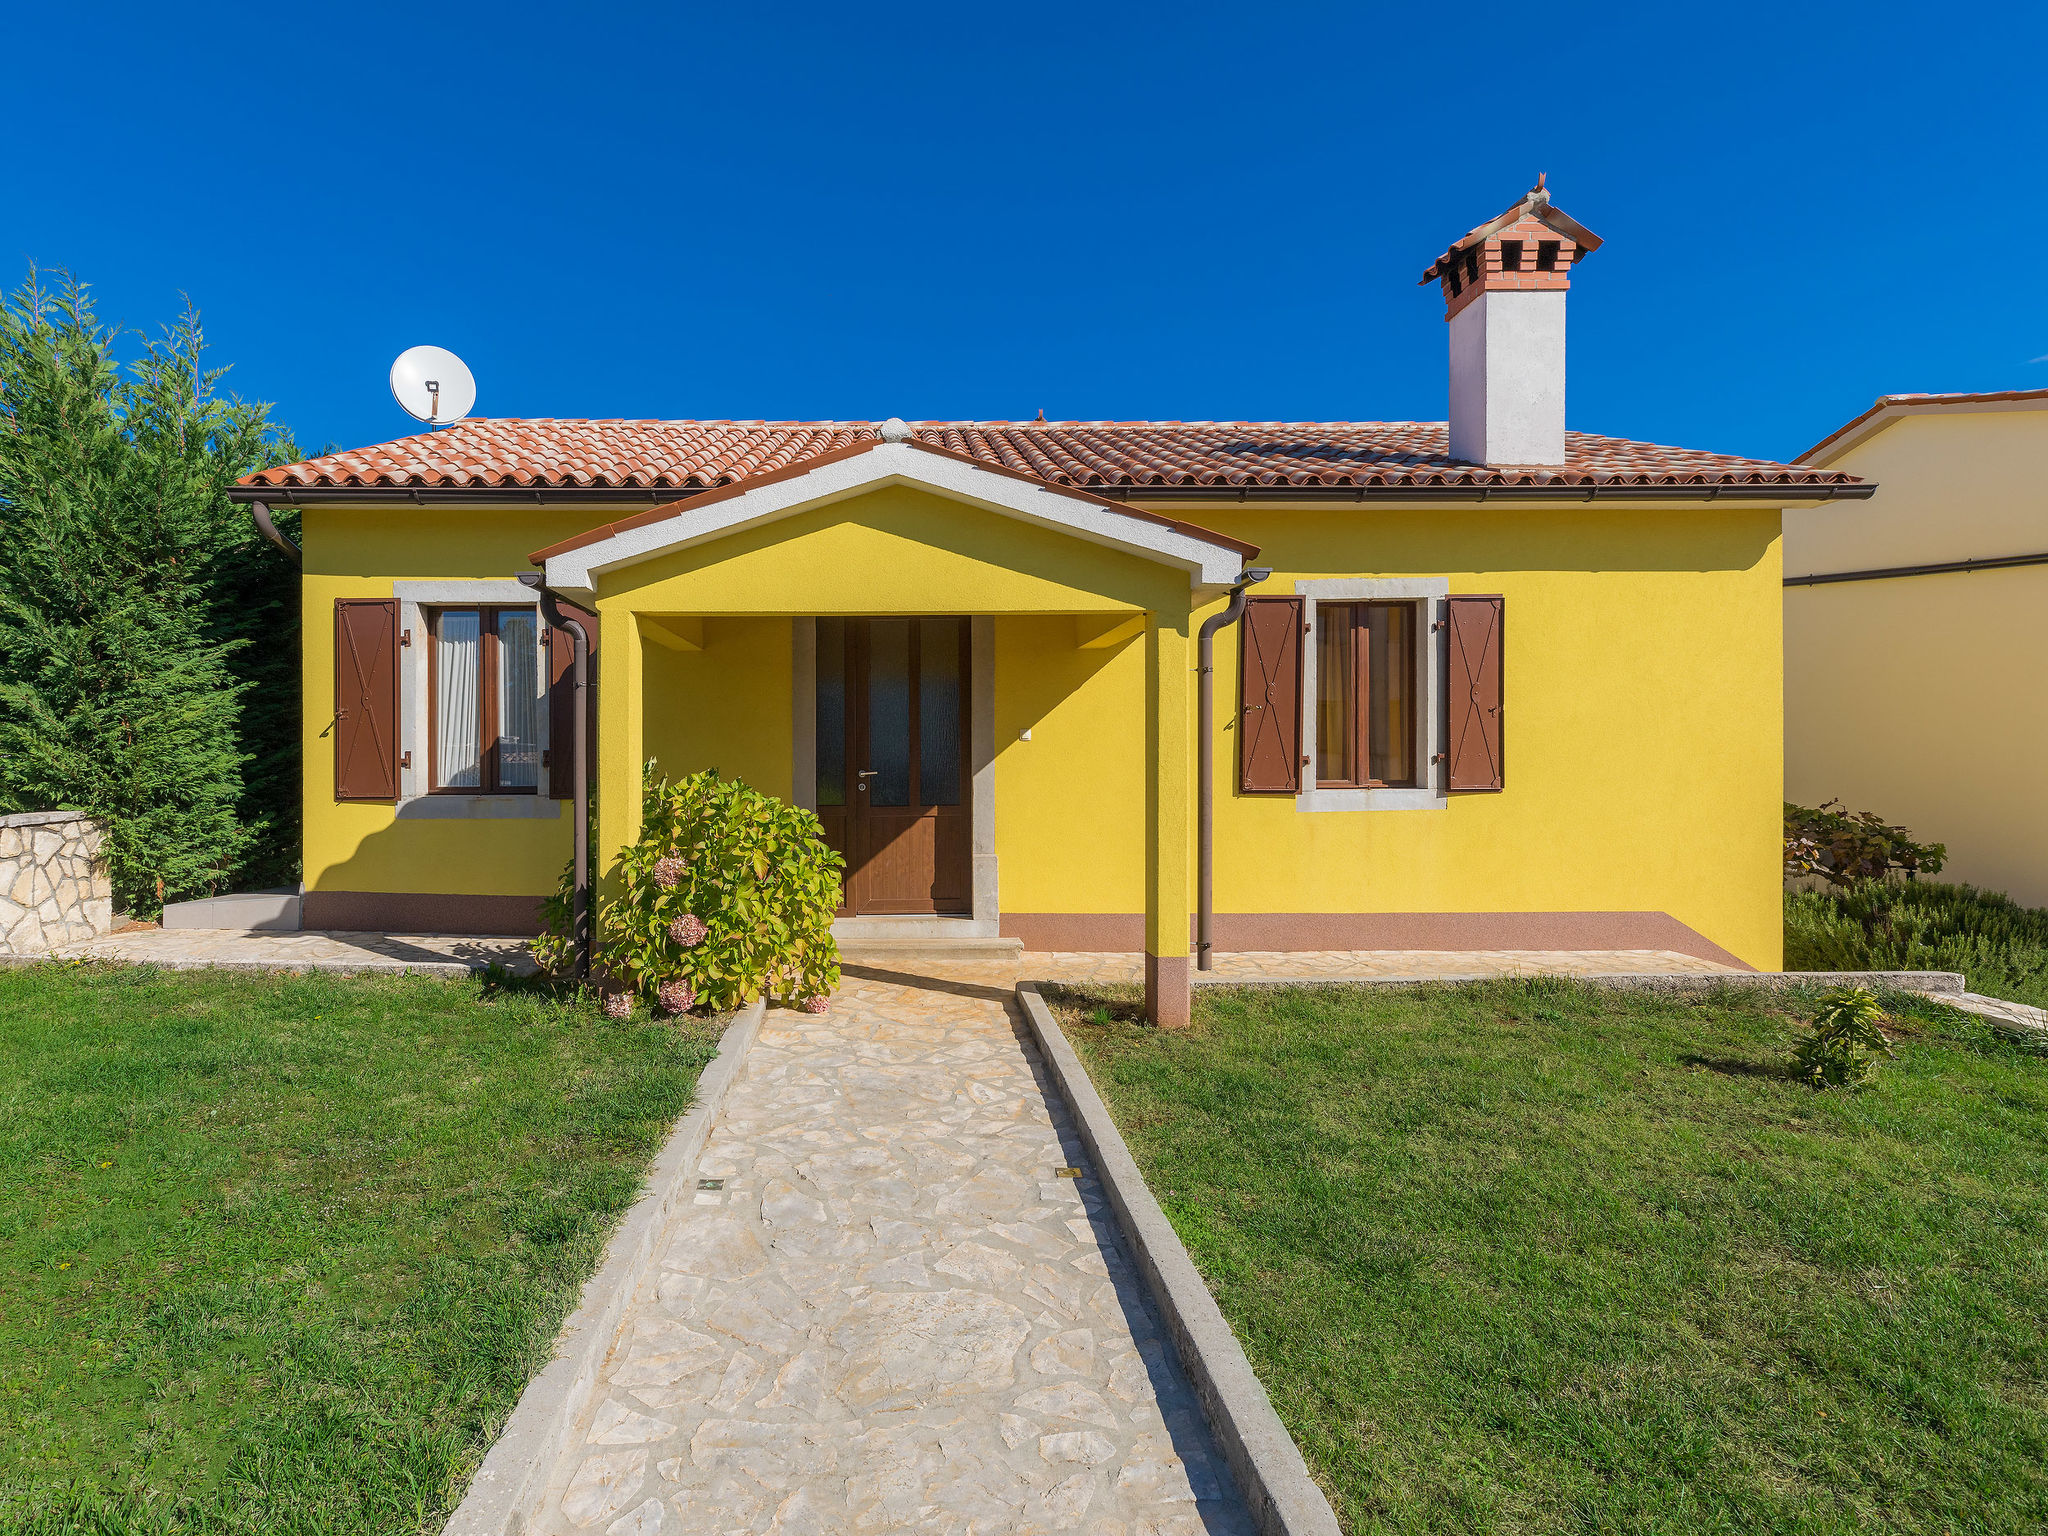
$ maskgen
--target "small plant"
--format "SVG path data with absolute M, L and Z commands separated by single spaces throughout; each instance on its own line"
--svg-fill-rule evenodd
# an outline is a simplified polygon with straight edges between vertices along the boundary
M 1815 1089 L 1862 1084 L 1874 1074 L 1878 1054 L 1890 1058 L 1894 1053 L 1880 1026 L 1887 1018 L 1873 994 L 1861 987 L 1836 988 L 1823 996 L 1816 1010 L 1808 1035 L 1794 1048 L 1793 1059 L 1800 1076 Z
M 640 837 L 621 851 L 615 873 L 619 888 L 598 902 L 594 968 L 624 995 L 637 995 L 653 1010 L 673 1016 L 695 1007 L 725 1009 L 770 992 L 809 1007 L 837 987 L 840 972 L 830 924 L 840 898 L 842 859 L 824 843 L 817 816 L 710 770 L 671 782 L 656 775 L 650 762 L 645 775 Z M 542 963 L 559 971 L 571 957 L 568 901 L 560 894 L 546 906 L 547 933 L 533 946 Z
M 1787 878 L 1818 875 L 1836 887 L 1849 887 L 1859 881 L 1901 875 L 1910 880 L 1921 873 L 1939 873 L 1946 860 L 1945 844 L 1917 844 L 1906 828 L 1885 823 L 1873 812 L 1846 813 L 1840 801 L 1831 800 L 1814 809 L 1786 803 L 1784 807 L 1784 867 Z

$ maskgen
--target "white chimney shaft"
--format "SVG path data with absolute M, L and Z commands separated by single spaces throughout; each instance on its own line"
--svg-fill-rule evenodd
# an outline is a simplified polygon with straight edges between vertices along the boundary
M 1468 233 L 1425 271 L 1422 281 L 1441 284 L 1449 329 L 1449 453 L 1455 459 L 1490 465 L 1552 466 L 1565 464 L 1566 303 L 1573 263 L 1600 245 L 1600 239 L 1552 206 L 1541 178 L 1535 188 L 1499 218 Z
M 1452 457 L 1489 465 L 1561 465 L 1565 462 L 1566 290 L 1482 291 L 1449 320 L 1449 447 Z

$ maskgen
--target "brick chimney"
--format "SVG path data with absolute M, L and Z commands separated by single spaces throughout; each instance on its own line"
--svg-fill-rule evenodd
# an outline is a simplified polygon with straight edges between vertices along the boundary
M 1562 465 L 1565 461 L 1565 303 L 1573 265 L 1601 244 L 1601 239 L 1552 206 L 1543 176 L 1517 205 L 1462 237 L 1429 267 L 1420 282 L 1438 281 L 1445 297 L 1450 361 L 1449 447 L 1452 458 L 1493 465 Z

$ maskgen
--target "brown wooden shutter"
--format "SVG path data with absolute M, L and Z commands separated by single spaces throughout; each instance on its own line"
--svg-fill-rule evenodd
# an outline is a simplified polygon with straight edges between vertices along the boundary
M 1303 602 L 1302 598 L 1249 598 L 1241 625 L 1239 742 L 1240 790 L 1248 794 L 1298 794 L 1302 769 L 1301 724 Z
M 574 695 L 572 670 L 573 652 L 571 637 L 565 629 L 549 628 L 550 681 L 549 688 L 549 796 L 565 801 L 573 797 Z M 597 739 L 596 692 L 599 622 L 596 615 L 563 602 L 559 606 L 564 617 L 578 619 L 589 638 L 588 740 L 594 745 Z M 591 783 L 596 783 L 593 765 Z
M 1504 599 L 1500 596 L 1453 596 L 1448 599 L 1448 789 L 1458 791 L 1497 791 L 1504 787 L 1502 674 Z
M 336 800 L 395 800 L 398 795 L 398 662 L 398 604 L 393 600 L 337 600 L 335 604 L 334 791 Z

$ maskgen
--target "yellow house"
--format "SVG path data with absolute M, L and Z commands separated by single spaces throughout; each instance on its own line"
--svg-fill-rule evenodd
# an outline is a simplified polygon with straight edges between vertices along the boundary
M 1871 810 L 1950 850 L 1943 877 L 2003 891 L 2031 906 L 2048 905 L 2048 824 L 2037 775 L 2048 750 L 2048 706 L 2033 678 L 2033 661 L 2048 649 L 2048 501 L 2039 474 L 2048 453 L 2048 389 L 1997 393 L 1885 396 L 1801 457 L 1808 466 L 1875 479 L 1883 488 L 1864 506 L 1811 505 L 1788 513 L 1785 530 L 1786 794 L 1801 804 L 1841 798 L 1851 810 Z
M 1575 261 L 1599 245 L 1539 188 L 1431 264 L 1451 325 L 1449 423 L 466 421 L 446 429 L 251 476 L 240 497 L 302 509 L 306 719 L 304 923 L 307 927 L 529 932 L 571 849 L 571 722 L 563 621 L 581 614 L 591 636 L 597 877 L 634 835 L 642 763 L 672 775 L 712 767 L 815 810 L 849 864 L 842 934 L 1016 939 L 1029 949 L 1143 951 L 1154 1017 L 1184 1017 L 1203 892 L 1205 802 L 1216 949 L 1667 949 L 1770 969 L 1780 964 L 1781 509 L 1870 491 L 1848 475 L 1564 431 L 1564 302 Z M 1216 724 L 1203 733 L 1202 629 L 1212 635 Z

